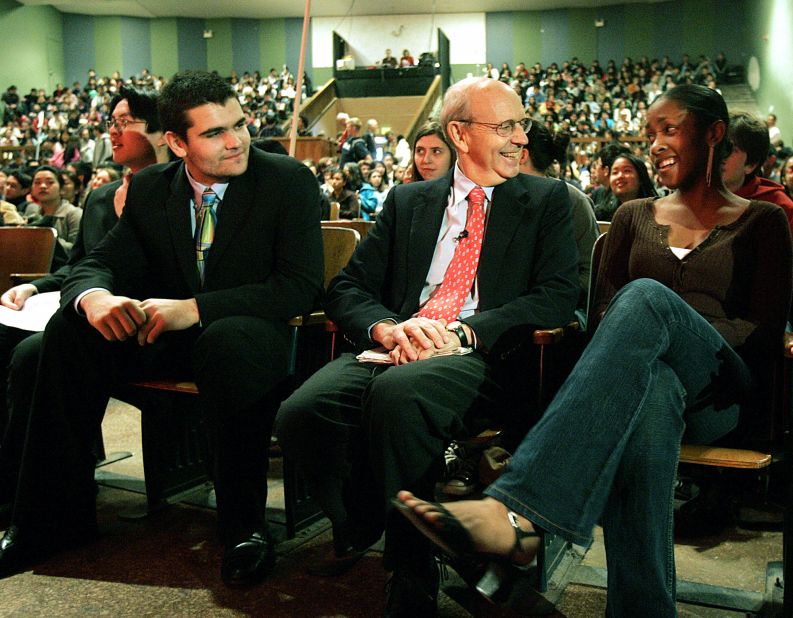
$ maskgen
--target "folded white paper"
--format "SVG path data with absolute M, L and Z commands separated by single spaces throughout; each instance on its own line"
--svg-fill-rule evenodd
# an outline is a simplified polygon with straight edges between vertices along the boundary
M 389 354 L 389 351 L 382 347 L 378 347 L 361 353 L 356 357 L 359 362 L 364 362 L 378 364 L 394 364 Z M 436 353 L 435 356 L 457 356 L 471 353 L 474 350 L 470 347 L 458 347 L 445 351 Z
M 7 326 L 29 331 L 38 332 L 44 330 L 48 321 L 59 308 L 60 292 L 49 292 L 35 295 L 27 299 L 22 309 L 18 311 L 0 305 L 0 323 Z

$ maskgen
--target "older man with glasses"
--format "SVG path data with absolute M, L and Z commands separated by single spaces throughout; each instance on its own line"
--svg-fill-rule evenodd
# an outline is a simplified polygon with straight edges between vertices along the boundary
M 519 174 L 519 163 L 529 124 L 518 96 L 506 84 L 484 78 L 468 78 L 448 89 L 439 120 L 459 156 L 456 165 L 442 178 L 393 188 L 375 225 L 344 270 L 331 285 L 325 306 L 328 314 L 360 352 L 374 348 L 382 352 L 379 363 L 346 353 L 311 377 L 279 410 L 275 427 L 287 455 L 295 460 L 334 527 L 334 554 L 312 568 L 319 574 L 335 574 L 349 567 L 386 529 L 385 567 L 393 572 L 386 608 L 387 616 L 427 616 L 436 613 L 439 574 L 428 542 L 399 515 L 391 516 L 389 499 L 405 486 L 422 496 L 431 496 L 443 470 L 443 451 L 450 441 L 475 434 L 494 418 L 528 417 L 525 351 L 535 327 L 557 327 L 571 319 L 578 295 L 577 260 L 569 199 L 563 182 Z

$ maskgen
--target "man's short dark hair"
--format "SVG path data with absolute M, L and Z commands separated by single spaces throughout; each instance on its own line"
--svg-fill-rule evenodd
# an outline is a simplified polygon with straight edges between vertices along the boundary
M 767 124 L 753 115 L 743 112 L 731 113 L 728 130 L 728 137 L 731 143 L 746 153 L 746 164 L 754 166 L 753 170 L 747 176 L 753 177 L 768 157 L 770 146 L 770 139 Z
M 19 182 L 20 186 L 24 189 L 30 189 L 32 182 L 32 176 L 18 169 L 12 169 L 7 172 L 7 176 L 13 176 Z
M 600 159 L 601 165 L 610 169 L 614 161 L 619 156 L 623 154 L 630 153 L 629 149 L 621 144 L 612 142 L 603 146 L 594 158 L 596 160 Z
M 191 126 L 186 115 L 188 111 L 202 105 L 212 103 L 220 105 L 224 105 L 228 99 L 236 97 L 235 92 L 231 86 L 217 74 L 201 71 L 185 71 L 176 74 L 161 91 L 158 103 L 160 123 L 164 131 L 171 131 L 187 142 L 187 131 Z
M 120 89 L 118 94 L 111 100 L 110 107 L 111 115 L 120 101 L 126 99 L 129 106 L 131 115 L 137 119 L 146 121 L 146 132 L 151 133 L 161 130 L 157 105 L 158 95 L 156 91 L 149 89 L 143 89 L 131 86 L 123 85 Z
M 52 166 L 48 165 L 42 165 L 33 170 L 32 179 L 40 172 L 51 172 L 60 186 L 62 184 L 60 176 L 60 170 Z M 20 179 L 17 177 L 18 181 Z

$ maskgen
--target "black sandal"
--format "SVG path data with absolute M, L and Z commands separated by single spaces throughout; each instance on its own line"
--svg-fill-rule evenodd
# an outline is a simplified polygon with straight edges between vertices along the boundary
M 433 502 L 428 503 L 436 510 L 441 513 L 441 517 L 435 522 L 441 526 L 431 525 L 421 516 L 417 515 L 413 509 L 396 499 L 392 499 L 392 505 L 403 515 L 424 535 L 448 555 L 456 559 L 485 561 L 490 557 L 486 555 L 477 553 L 474 549 L 473 539 L 467 529 L 462 526 L 457 518 L 448 511 L 442 504 Z
M 486 571 L 477 584 L 476 589 L 483 597 L 495 604 L 508 604 L 512 595 L 516 579 L 527 571 L 531 564 L 521 565 L 514 563 L 514 557 L 523 550 L 522 541 L 528 538 L 542 538 L 542 532 L 523 530 L 520 526 L 515 512 L 508 511 L 507 516 L 515 535 L 515 541 L 509 555 L 505 557 L 475 550 L 473 539 L 467 529 L 462 526 L 457 518 L 440 503 L 427 502 L 442 515 L 432 525 L 412 509 L 397 499 L 392 499 L 392 503 L 414 526 L 443 551 L 454 559 L 462 560 L 469 563 L 487 563 Z M 529 598 L 522 599 L 521 605 L 524 613 L 533 614 L 545 614 L 553 611 L 553 606 L 536 591 L 530 591 Z

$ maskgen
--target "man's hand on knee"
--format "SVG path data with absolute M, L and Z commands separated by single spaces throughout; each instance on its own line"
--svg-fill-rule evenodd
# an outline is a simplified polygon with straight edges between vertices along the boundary
M 12 287 L 0 296 L 0 304 L 13 310 L 22 310 L 26 300 L 37 293 L 37 288 L 31 284 L 25 283 Z
M 107 341 L 123 341 L 137 333 L 140 327 L 146 323 L 147 317 L 141 306 L 140 301 L 122 296 L 115 296 L 104 290 L 99 290 L 86 294 L 80 301 L 80 309 L 84 312 L 89 323 L 101 333 Z
M 199 311 L 195 299 L 184 299 L 180 300 L 168 299 L 146 299 L 139 305 L 148 319 L 137 332 L 138 342 L 141 345 L 154 343 L 163 332 L 183 330 L 191 327 L 199 322 Z

